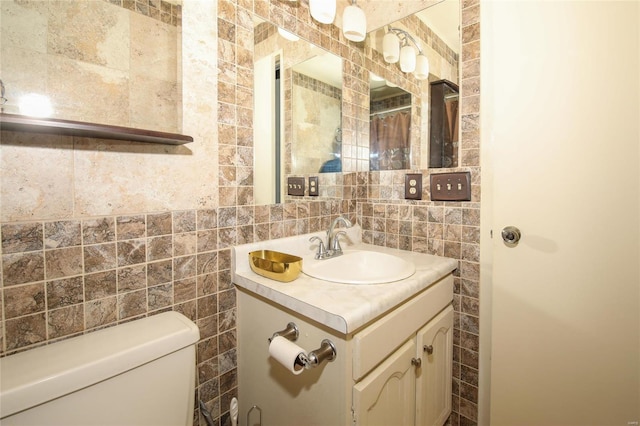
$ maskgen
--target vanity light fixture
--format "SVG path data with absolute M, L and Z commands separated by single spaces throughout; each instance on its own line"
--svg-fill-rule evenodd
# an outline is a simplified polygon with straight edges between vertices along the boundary
M 387 63 L 393 63 L 400 62 L 400 69 L 406 73 L 414 73 L 416 79 L 421 80 L 427 79 L 429 75 L 429 64 L 428 59 L 417 42 L 407 31 L 397 28 L 389 26 L 386 34 L 383 39 L 383 57 Z
M 356 0 L 352 0 L 352 4 L 348 6 L 344 9 L 342 22 L 343 26 L 343 35 L 349 40 L 355 42 L 362 42 L 366 37 L 366 17 L 364 11 L 356 5 Z
M 321 23 L 326 24 L 330 24 L 334 21 L 336 13 L 336 0 L 309 0 L 309 10 L 312 18 Z

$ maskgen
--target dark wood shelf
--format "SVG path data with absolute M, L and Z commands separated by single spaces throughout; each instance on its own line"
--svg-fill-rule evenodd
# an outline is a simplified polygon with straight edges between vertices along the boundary
M 141 129 L 84 122 L 46 118 L 39 118 L 20 115 L 0 113 L 0 130 L 61 134 L 74 136 L 131 141 L 175 145 L 179 145 L 193 142 L 193 137 L 185 135 Z

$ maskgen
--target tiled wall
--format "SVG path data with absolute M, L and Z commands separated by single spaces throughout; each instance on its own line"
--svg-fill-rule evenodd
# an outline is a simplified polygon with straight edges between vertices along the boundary
M 167 24 L 176 25 L 181 25 L 182 11 L 181 0 L 165 1 L 167 0 L 102 0 L 109 3 L 126 8 L 127 9 L 162 22 Z
M 2 112 L 18 114 L 25 95 L 36 93 L 50 100 L 52 118 L 81 121 L 178 133 L 181 129 L 181 99 L 179 35 L 178 17 L 181 17 L 181 7 L 162 1 L 147 4 L 146 9 L 158 11 L 158 20 L 153 19 L 106 2 L 67 1 L 63 2 L 19 2 L 11 0 L 1 2 L 2 79 L 5 85 L 7 101 Z M 166 15 L 168 24 L 161 20 Z
M 228 421 L 229 400 L 237 394 L 235 316 L 235 300 L 230 275 L 230 245 L 300 234 L 325 229 L 331 218 L 344 213 L 364 226 L 366 239 L 376 244 L 450 256 L 461 260 L 455 282 L 455 304 L 456 308 L 453 413 L 450 422 L 455 425 L 474 425 L 477 417 L 478 352 L 479 226 L 479 0 L 463 0 L 461 169 L 473 172 L 473 201 L 469 203 L 428 202 L 429 188 L 426 184 L 422 202 L 402 200 L 403 172 L 357 172 L 340 175 L 341 200 L 305 200 L 273 206 L 253 206 L 252 165 L 252 52 L 253 32 L 250 10 L 344 57 L 343 124 L 343 144 L 353 147 L 346 159 L 355 172 L 359 165 L 358 148 L 365 149 L 368 136 L 368 70 L 378 67 L 361 47 L 347 42 L 335 27 L 318 25 L 311 21 L 304 1 L 298 8 L 281 1 L 237 0 L 217 0 L 217 44 L 217 97 L 215 142 L 207 135 L 193 145 L 191 152 L 201 170 L 211 167 L 218 179 L 213 202 L 198 192 L 191 208 L 143 209 L 127 208 L 127 204 L 102 208 L 107 212 L 119 207 L 119 213 L 73 213 L 39 219 L 29 214 L 30 209 L 9 206 L 12 219 L 0 225 L 2 257 L 2 335 L 2 355 L 90 330 L 167 309 L 181 310 L 199 325 L 203 337 L 198 344 L 198 377 L 197 398 L 205 402 L 218 422 Z M 122 190 L 132 197 L 136 187 L 120 186 L 114 181 L 86 180 L 87 191 Z M 156 164 L 165 152 L 132 144 L 129 156 L 148 150 L 147 164 Z M 70 146 L 100 150 L 103 145 L 73 139 Z M 2 134 L 3 149 L 19 136 L 6 132 Z M 107 151 L 95 160 L 109 161 L 116 153 Z M 4 159 L 6 165 L 19 166 L 17 159 Z M 207 114 L 204 102 L 195 112 Z M 430 170 L 421 170 L 427 184 Z M 15 191 L 30 187 L 16 183 Z M 115 162 L 112 173 L 121 173 Z M 40 185 L 46 193 L 46 178 Z M 207 424 L 200 415 L 196 422 Z
M 403 107 L 407 107 L 411 105 L 411 96 L 408 94 L 401 94 L 391 98 L 387 98 L 377 101 L 371 102 L 370 110 L 372 113 L 379 112 L 385 113 L 383 112 L 389 109 Z

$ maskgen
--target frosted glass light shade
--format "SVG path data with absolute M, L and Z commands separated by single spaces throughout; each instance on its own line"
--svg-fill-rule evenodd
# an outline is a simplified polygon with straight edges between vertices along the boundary
M 416 79 L 421 80 L 427 79 L 429 75 L 429 65 L 428 58 L 423 54 L 419 54 L 416 58 L 415 75 Z
M 294 42 L 299 40 L 299 37 L 279 27 L 278 28 L 278 33 L 284 38 L 290 41 L 292 41 Z
M 364 40 L 366 36 L 366 17 L 364 12 L 360 7 L 353 5 L 345 7 L 343 14 L 343 35 L 349 40 L 356 42 L 360 42 Z
M 309 0 L 309 8 L 311 16 L 317 21 L 324 24 L 330 24 L 334 21 L 336 13 L 336 0 Z
M 396 63 L 400 58 L 400 41 L 397 35 L 392 32 L 388 32 L 383 39 L 383 54 L 384 60 L 388 63 Z
M 416 56 L 415 49 L 411 45 L 406 45 L 401 48 L 400 53 L 400 68 L 403 72 L 408 73 L 413 72 L 416 67 Z

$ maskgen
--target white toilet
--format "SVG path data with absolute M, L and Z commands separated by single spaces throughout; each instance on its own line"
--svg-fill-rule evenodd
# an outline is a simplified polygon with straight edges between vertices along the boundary
M 58 425 L 73 426 L 110 425 L 191 426 L 193 422 L 195 378 L 195 345 L 199 339 L 199 331 L 196 325 L 178 312 L 166 312 L 157 315 L 123 324 L 2 358 L 0 362 L 0 422 L 3 426 L 24 425 Z

